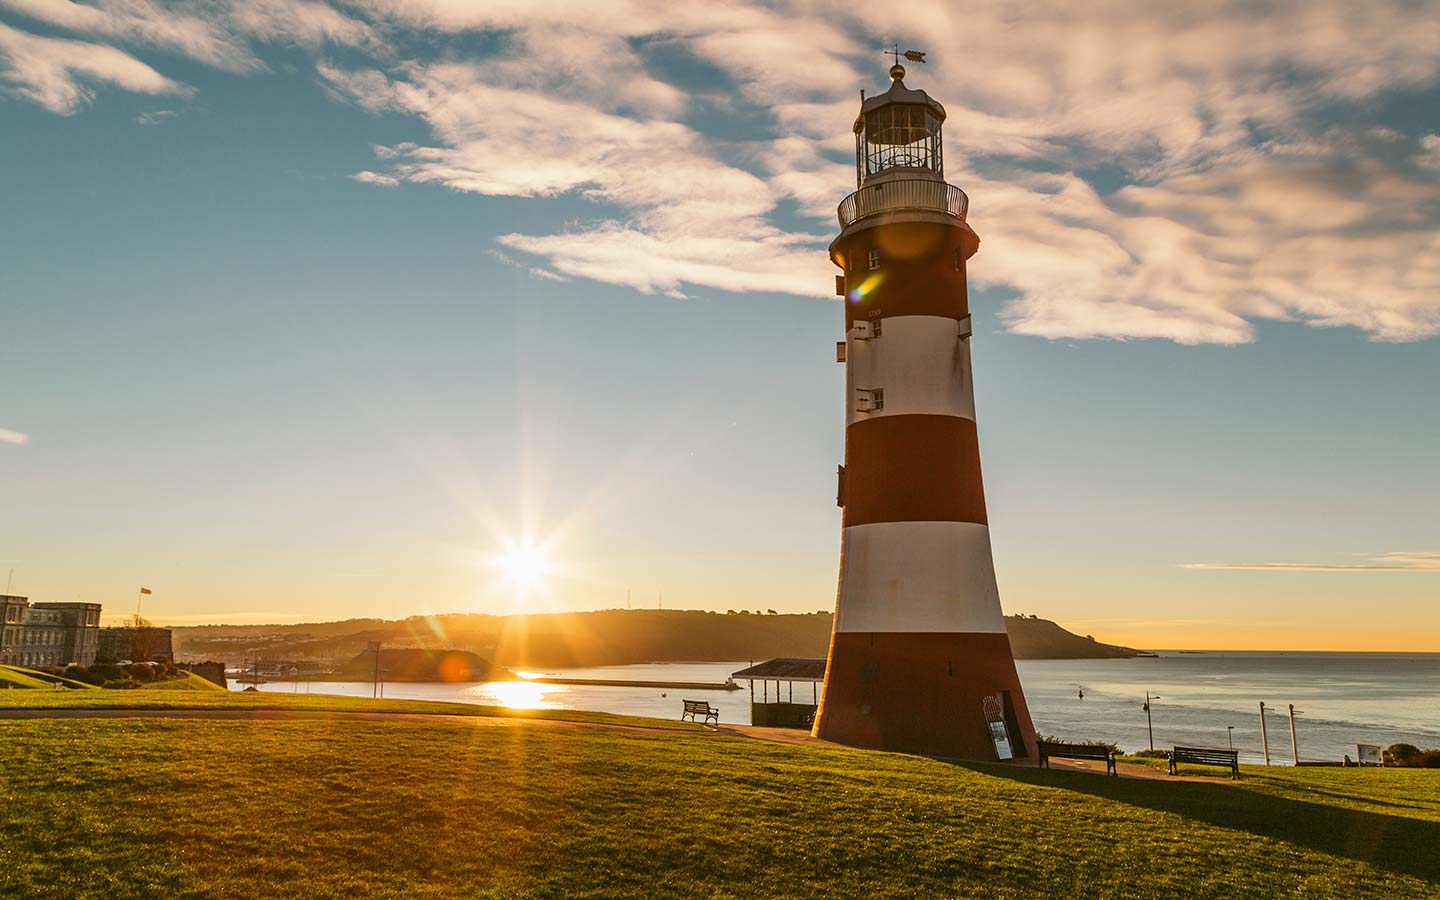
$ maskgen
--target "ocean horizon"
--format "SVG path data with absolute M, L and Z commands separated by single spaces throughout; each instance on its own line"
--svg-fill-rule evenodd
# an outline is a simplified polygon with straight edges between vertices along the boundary
M 1296 755 L 1291 739 L 1289 708 L 1293 703 L 1300 761 L 1338 761 L 1347 755 L 1356 759 L 1356 743 L 1440 746 L 1440 653 L 1397 652 L 1157 650 L 1158 658 L 1079 660 L 1021 660 L 1016 663 L 1038 733 L 1066 740 L 1103 740 L 1132 752 L 1151 746 L 1162 749 L 1177 745 L 1235 747 L 1245 763 L 1265 762 L 1259 704 L 1266 703 L 1265 730 L 1272 764 L 1292 764 Z M 501 682 L 385 683 L 385 697 L 440 700 L 522 708 L 564 708 L 678 719 L 683 698 L 705 699 L 720 710 L 722 723 L 749 724 L 749 690 L 733 691 Z M 527 674 L 555 677 L 652 681 L 721 682 L 751 660 L 711 662 L 679 662 L 596 667 L 537 669 Z M 324 681 L 266 683 L 260 690 L 370 696 L 371 683 Z M 781 685 L 798 703 L 819 695 L 810 684 Z M 1152 698 L 1149 730 L 1143 708 L 1147 690 Z M 774 691 L 774 683 L 755 686 L 757 696 Z

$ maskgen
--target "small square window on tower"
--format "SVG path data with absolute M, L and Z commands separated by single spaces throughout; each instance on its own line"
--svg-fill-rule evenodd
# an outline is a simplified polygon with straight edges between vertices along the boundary
M 858 412 L 875 412 L 882 411 L 884 407 L 884 389 L 857 389 L 856 408 Z
M 871 270 L 876 270 L 880 268 L 880 251 L 877 249 L 871 249 L 868 254 L 868 268 Z

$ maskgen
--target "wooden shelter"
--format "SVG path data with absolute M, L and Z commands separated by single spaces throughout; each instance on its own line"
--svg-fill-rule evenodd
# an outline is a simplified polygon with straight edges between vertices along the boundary
M 825 679 L 826 659 L 792 658 L 774 658 L 732 673 L 732 679 L 749 681 L 751 705 L 751 721 L 753 725 L 784 727 L 811 728 L 819 700 L 819 686 Z M 797 704 L 794 697 L 794 685 L 797 681 L 802 684 L 802 698 Z M 811 698 L 808 702 L 803 699 L 803 683 L 811 683 Z M 755 686 L 757 680 L 761 686 L 760 696 L 757 701 Z M 773 685 L 773 700 L 770 694 Z

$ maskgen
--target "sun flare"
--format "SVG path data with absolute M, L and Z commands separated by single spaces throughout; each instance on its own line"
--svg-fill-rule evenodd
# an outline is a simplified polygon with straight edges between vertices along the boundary
M 517 591 L 523 593 L 543 586 L 547 577 L 553 570 L 553 566 L 543 548 L 529 543 L 521 543 L 510 546 L 498 561 L 502 579 Z

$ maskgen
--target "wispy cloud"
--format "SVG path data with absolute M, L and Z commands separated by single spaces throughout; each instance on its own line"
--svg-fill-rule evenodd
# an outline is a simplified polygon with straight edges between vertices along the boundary
M 0 7 L 19 13 L 52 28 L 83 34 L 87 36 L 177 52 L 210 66 L 232 72 L 240 72 L 261 68 L 262 64 L 245 43 L 212 21 L 148 0 L 102 0 L 89 4 L 58 0 L 0 0 Z
M 847 153 L 855 90 L 880 70 L 853 34 L 927 34 L 934 64 L 914 79 L 948 102 L 951 179 L 967 188 L 984 245 L 971 277 L 1019 292 L 1002 313 L 1011 330 L 1051 338 L 1162 338 L 1184 343 L 1244 343 L 1263 318 L 1362 328 L 1378 341 L 1409 341 L 1440 333 L 1440 248 L 1433 205 L 1439 183 L 1420 173 L 1429 148 L 1417 140 L 1414 161 L 1357 144 L 1349 133 L 1318 125 L 1320 104 L 1358 104 L 1386 90 L 1434 84 L 1440 68 L 1412 6 L 1383 3 L 1358 20 L 1341 4 L 1285 4 L 1266 17 L 1229 3 L 1198 18 L 1171 9 L 1122 2 L 1082 7 L 1048 2 L 966 11 L 963 26 L 943 4 L 862 10 L 828 4 L 773 8 L 737 2 L 706 10 L 676 4 L 623 3 L 577 32 L 564 3 L 547 10 L 432 0 L 385 12 L 396 22 L 447 32 L 504 29 L 515 38 L 496 62 L 467 72 L 418 63 L 393 82 L 380 72 L 354 73 L 367 90 L 351 92 L 360 103 L 419 116 L 431 125 L 438 143 L 397 154 L 392 177 L 485 194 L 540 197 L 573 191 L 620 210 L 551 234 L 505 234 L 502 246 L 543 259 L 551 271 L 681 296 L 687 285 L 825 295 L 826 273 L 812 235 L 771 227 L 771 214 L 785 200 L 822 222 L 853 184 Z M 783 132 L 743 149 L 661 120 L 675 99 L 636 63 L 634 47 L 659 36 L 730 75 L 742 96 L 772 113 Z M 565 52 L 566 47 L 605 46 L 623 37 L 622 64 L 662 103 L 625 105 L 610 56 Z M 1075 172 L 1101 163 L 1116 168 L 1131 186 L 1105 194 Z M 552 83 L 532 59 L 564 57 L 565 88 Z M 539 146 L 526 135 L 563 134 Z M 724 202 L 706 202 L 712 184 Z
M 494 86 L 487 65 L 449 62 L 411 67 L 398 79 L 375 70 L 349 72 L 324 65 L 320 71 L 333 88 L 369 109 L 406 112 L 426 120 L 439 139 L 434 146 L 401 145 L 377 150 L 394 178 L 478 194 L 539 197 L 575 192 L 605 206 L 625 211 L 624 219 L 601 216 L 552 235 L 506 234 L 498 240 L 504 248 L 545 258 L 552 273 L 628 285 L 639 290 L 681 296 L 686 283 L 736 290 L 767 289 L 809 294 L 827 276 L 823 235 L 786 232 L 767 220 L 781 196 L 758 175 L 722 160 L 714 143 L 686 126 L 663 119 L 638 120 L 582 100 Z
M 0 443 L 5 443 L 19 445 L 24 445 L 30 440 L 27 434 L 14 430 L 0 428 Z
M 353 174 L 349 177 L 355 181 L 385 187 L 394 187 L 401 183 L 401 179 L 395 176 L 371 171 L 361 171 Z
M 326 44 L 381 49 L 383 45 L 369 25 L 317 0 L 237 0 L 215 3 L 167 3 L 160 0 L 98 0 L 85 4 L 61 0 L 0 0 L 0 6 L 52 27 L 130 45 L 170 51 L 221 70 L 240 74 L 268 68 L 255 53 L 251 42 L 283 43 L 316 49 Z
M 14 29 L 0 22 L 0 85 L 5 85 L 13 93 L 39 104 L 52 112 L 64 115 L 74 114 L 94 97 L 92 83 L 109 84 L 129 91 L 151 94 L 186 94 L 189 88 L 164 76 L 138 59 L 112 47 L 83 41 L 42 37 Z
M 143 113 L 134 118 L 135 123 L 141 125 L 156 125 L 168 119 L 175 117 L 179 113 L 175 110 L 156 110 Z
M 0 0 L 0 7 L 87 38 L 125 44 L 126 50 L 10 32 L 0 32 L 0 74 L 17 92 L 58 112 L 72 113 L 89 99 L 86 79 L 154 93 L 180 88 L 128 53 L 157 48 L 239 74 L 265 68 L 254 47 L 278 42 L 313 51 L 344 46 L 343 64 L 317 59 L 323 86 L 340 101 L 421 121 L 431 139 L 377 149 L 377 165 L 350 177 L 372 185 L 432 184 L 482 196 L 584 198 L 592 213 L 499 239 L 501 248 L 527 257 L 536 273 L 600 281 L 681 297 L 693 286 L 827 297 L 830 271 L 821 249 L 833 228 L 833 205 L 853 187 L 849 131 L 859 86 L 874 87 L 884 67 L 873 35 L 923 37 L 931 62 L 910 79 L 947 103 L 947 175 L 972 195 L 972 221 L 984 240 L 971 279 L 1013 292 L 1001 315 L 1011 330 L 1048 338 L 1166 339 L 1188 344 L 1248 342 L 1261 319 L 1360 329 L 1376 341 L 1414 341 L 1440 334 L 1440 135 L 1398 132 L 1369 112 L 1395 91 L 1434 91 L 1440 81 L 1440 1 L 1377 0 L 1361 9 L 1342 0 L 1285 0 L 1264 6 L 1225 0 L 1197 9 L 1129 0 L 1084 4 L 1046 0 L 958 9 L 939 1 L 859 7 L 830 0 L 768 3 L 732 0 L 701 4 L 640 0 L 526 2 L 257 0 L 199 6 L 145 0 Z M 715 74 L 704 89 L 673 74 L 676 59 Z M 93 62 L 90 67 L 58 63 L 59 44 Z M 742 138 L 725 114 L 742 107 L 749 123 Z M 473 35 L 494 38 L 477 57 Z
M 1398 572 L 1405 573 L 1428 572 L 1440 572 L 1440 552 L 1393 552 L 1370 558 L 1368 563 L 1352 564 L 1277 563 L 1185 563 L 1181 568 L 1194 569 L 1296 572 Z

